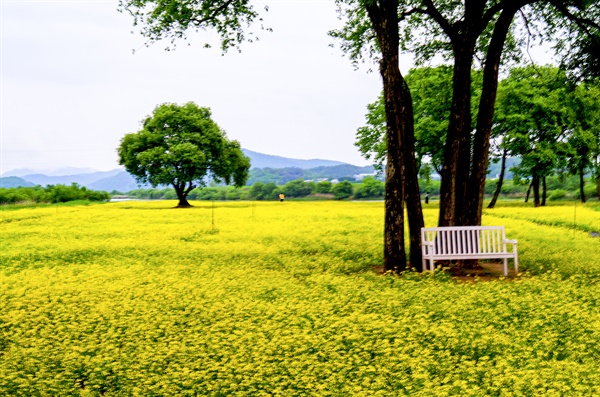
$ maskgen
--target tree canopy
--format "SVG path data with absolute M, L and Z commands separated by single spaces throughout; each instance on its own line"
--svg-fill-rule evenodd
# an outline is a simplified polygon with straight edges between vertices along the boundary
M 533 0 L 468 1 L 462 2 L 443 0 L 376 1 L 372 0 L 338 0 L 341 13 L 347 17 L 348 22 L 342 29 L 332 32 L 333 36 L 341 39 L 343 48 L 355 62 L 365 57 L 386 58 L 380 32 L 366 8 L 378 6 L 396 7 L 396 12 L 385 23 L 397 25 L 401 33 L 397 42 L 402 50 L 414 55 L 417 65 L 441 59 L 452 63 L 452 100 L 444 151 L 440 215 L 439 225 L 480 224 L 483 195 L 494 116 L 494 109 L 500 68 L 513 60 L 519 60 L 530 42 L 551 42 L 564 64 L 573 66 L 572 74 L 590 77 L 588 72 L 594 72 L 593 63 L 597 58 L 600 39 L 600 4 L 595 1 L 550 0 L 545 2 Z M 471 72 L 473 68 L 481 68 L 480 99 L 477 104 L 477 113 L 472 111 L 473 96 Z M 585 67 L 579 67 L 575 59 L 586 60 Z M 406 90 L 397 89 L 397 96 L 406 96 Z M 391 37 L 397 34 L 390 30 Z
M 522 160 L 513 170 L 518 178 L 531 179 L 534 196 L 534 205 L 539 206 L 544 202 L 545 194 L 540 198 L 540 180 L 545 187 L 545 178 L 560 168 L 580 177 L 580 197 L 585 202 L 584 185 L 584 173 L 594 171 L 599 153 L 598 145 L 600 141 L 600 97 L 597 85 L 583 82 L 576 84 L 570 81 L 565 71 L 552 66 L 538 67 L 530 66 L 511 70 L 508 77 L 500 82 L 497 107 L 496 128 L 504 132 L 505 146 L 514 156 L 520 156 Z
M 262 19 L 249 0 L 205 0 L 195 1 L 173 0 L 119 0 L 119 10 L 130 14 L 134 19 L 134 26 L 141 26 L 141 34 L 148 39 L 148 45 L 164 39 L 169 39 L 168 50 L 176 46 L 178 39 L 186 39 L 188 31 L 212 30 L 218 34 L 222 51 L 226 51 L 231 48 L 238 48 L 243 41 L 255 41 L 255 35 L 248 30 L 255 20 L 262 22 Z M 204 47 L 210 47 L 211 43 L 205 42 Z M 261 25 L 261 29 L 269 30 Z M 266 12 L 269 7 L 265 7 Z
M 237 186 L 243 186 L 248 176 L 251 161 L 242 153 L 239 142 L 232 140 L 228 140 L 225 133 L 211 118 L 210 109 L 196 106 L 192 101 L 181 106 L 167 103 L 155 107 L 152 116 L 147 117 L 142 121 L 143 127 L 140 131 L 124 135 L 118 150 L 120 164 L 141 183 L 148 183 L 155 187 L 159 185 L 172 185 L 179 200 L 178 207 L 189 207 L 186 197 L 190 191 L 199 186 L 205 186 L 206 182 L 211 179 L 217 182 L 233 183 Z

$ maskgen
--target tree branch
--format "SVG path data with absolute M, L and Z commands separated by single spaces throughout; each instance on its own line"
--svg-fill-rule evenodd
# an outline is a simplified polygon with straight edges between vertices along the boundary
M 533 35 L 533 34 L 530 29 L 530 26 L 529 21 L 522 9 L 519 9 L 519 14 L 520 14 L 522 19 L 523 19 L 524 24 L 527 31 L 527 40 L 526 51 L 528 55 L 531 62 L 532 67 L 539 73 L 539 71 L 529 51 L 530 47 L 530 40 Z
M 214 9 L 211 14 L 206 16 L 206 17 L 199 19 L 194 18 L 190 18 L 190 22 L 192 22 L 197 26 L 199 26 L 203 24 L 214 20 L 218 14 L 219 14 L 225 10 L 232 4 L 234 0 L 226 0 L 223 4 Z
M 426 14 L 430 15 L 440 26 L 452 42 L 457 39 L 456 35 L 457 33 L 455 29 L 443 15 L 439 11 L 434 5 L 432 0 L 423 0 L 423 3 L 427 6 Z
M 563 1 L 555 0 L 550 0 L 549 3 L 551 4 L 560 12 L 570 20 L 576 23 L 578 27 L 582 29 L 586 33 L 591 36 L 595 35 L 590 29 L 590 27 L 600 31 L 600 24 L 597 22 L 595 20 L 578 16 L 571 12 Z
M 412 15 L 417 13 L 421 14 L 428 15 L 428 13 L 426 9 L 414 8 L 410 10 L 399 14 L 399 21 L 403 21 L 404 20 L 408 17 Z

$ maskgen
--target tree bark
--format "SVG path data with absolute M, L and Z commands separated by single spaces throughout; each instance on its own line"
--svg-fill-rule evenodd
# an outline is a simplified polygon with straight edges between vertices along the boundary
M 584 168 L 585 167 L 581 166 L 579 168 L 579 180 L 580 190 L 581 202 L 584 203 L 586 202 L 585 192 L 584 189 L 585 184 L 584 175 Z
M 533 180 L 532 180 L 529 185 L 527 190 L 525 200 L 524 202 L 527 203 L 529 199 L 531 190 L 533 186 Z
M 541 206 L 545 206 L 546 204 L 547 191 L 546 176 L 543 176 L 542 179 L 542 195 Z
M 450 226 L 461 225 L 464 220 L 464 212 L 466 188 L 470 164 L 470 133 L 472 121 L 470 105 L 471 93 L 471 71 L 473 55 L 473 46 L 464 39 L 459 43 L 455 43 L 454 50 L 453 95 L 448 129 L 444 152 L 444 160 L 442 168 L 440 194 L 440 205 L 439 226 Z
M 505 41 L 515 14 L 518 8 L 505 8 L 494 25 L 492 38 L 488 47 L 483 74 L 482 91 L 478 110 L 476 131 L 473 146 L 473 156 L 467 193 L 468 202 L 465 207 L 467 212 L 464 225 L 481 225 L 482 212 L 489 157 L 490 138 L 492 129 L 498 83 L 498 74 Z
M 540 180 L 539 176 L 536 171 L 533 172 L 532 181 L 532 185 L 534 196 L 534 207 L 539 207 L 541 203 L 540 202 Z
M 382 76 L 386 118 L 386 133 L 387 155 L 385 202 L 384 247 L 384 270 L 397 272 L 406 270 L 406 253 L 404 243 L 404 207 L 405 193 L 404 189 L 405 175 L 405 165 L 404 150 L 406 101 L 403 89 L 404 80 L 399 70 L 399 41 L 397 8 L 398 1 L 371 1 L 364 5 L 376 34 L 381 53 L 380 72 Z
M 494 208 L 497 200 L 501 191 L 502 186 L 505 173 L 505 169 L 507 153 L 507 149 L 503 149 L 501 161 L 501 171 L 493 197 L 487 208 Z
M 175 207 L 178 208 L 188 208 L 192 207 L 187 200 L 187 196 L 189 192 L 194 188 L 191 184 L 187 189 L 184 182 L 183 184 L 177 183 L 173 183 L 173 186 L 179 201 L 177 206 Z
M 404 110 L 404 134 L 403 157 L 405 164 L 405 192 L 406 204 L 409 228 L 410 246 L 410 266 L 423 272 L 422 263 L 421 230 L 424 226 L 423 216 L 418 179 L 418 168 L 415 153 L 414 116 L 410 90 L 405 80 L 402 80 L 402 91 L 401 95 L 406 106 Z

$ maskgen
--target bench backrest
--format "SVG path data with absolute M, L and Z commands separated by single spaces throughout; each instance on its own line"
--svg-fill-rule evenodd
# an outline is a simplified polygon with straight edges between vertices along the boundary
M 505 241 L 505 232 L 503 226 L 464 226 L 460 227 L 450 227 L 422 228 L 421 235 L 423 242 L 434 242 L 433 246 L 423 244 L 424 254 L 458 255 L 488 253 L 501 253 L 506 251 Z

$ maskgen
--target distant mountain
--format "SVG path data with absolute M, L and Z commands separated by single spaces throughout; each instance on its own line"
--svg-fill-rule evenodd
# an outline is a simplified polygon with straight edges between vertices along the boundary
M 309 169 L 302 169 L 295 167 L 289 167 L 276 169 L 272 168 L 251 169 L 247 185 L 252 185 L 257 182 L 267 183 L 272 182 L 281 185 L 296 179 L 308 180 L 327 179 L 331 180 L 336 179 L 353 179 L 362 174 L 373 174 L 376 170 L 371 166 L 360 167 L 348 164 L 342 164 L 335 166 L 322 166 Z
M 125 171 L 121 171 L 115 175 L 105 178 L 96 181 L 86 186 L 90 189 L 109 192 L 114 191 L 125 193 L 140 188 L 134 178 L 130 174 Z M 142 188 L 150 188 L 150 185 L 143 185 Z
M 60 168 L 48 169 L 35 170 L 23 168 L 21 169 L 16 169 L 8 171 L 2 174 L 2 177 L 12 176 L 21 177 L 28 175 L 37 174 L 42 174 L 48 176 L 60 176 L 69 175 L 88 174 L 98 172 L 97 170 L 89 168 L 69 167 L 64 167 Z
M 373 172 L 373 167 L 360 167 L 336 161 L 318 159 L 302 160 L 264 154 L 245 149 L 241 149 L 251 160 L 250 178 L 246 184 L 251 185 L 257 181 L 283 184 L 295 179 L 313 179 L 326 178 L 330 179 L 351 178 L 357 174 L 368 174 Z M 93 172 L 69 173 L 77 168 L 65 168 L 63 172 L 70 172 L 60 175 L 56 175 L 57 170 L 52 171 L 53 175 L 24 169 L 9 171 L 6 176 L 15 177 L 19 174 L 19 179 L 30 186 L 37 185 L 61 184 L 68 185 L 75 183 L 93 190 L 100 190 L 109 192 L 114 191 L 125 193 L 140 188 L 132 176 L 121 168 L 104 172 L 97 171 Z M 142 188 L 150 188 L 150 185 L 143 185 Z M 9 180 L 3 176 L 2 180 Z M 89 169 L 78 169 L 88 171 Z
M 90 184 L 99 180 L 117 175 L 119 172 L 125 172 L 121 169 L 116 169 L 111 171 L 102 171 L 90 173 L 56 176 L 51 176 L 43 174 L 34 174 L 22 176 L 22 179 L 37 184 L 44 186 L 52 184 L 53 185 L 59 184 L 68 185 L 75 183 L 86 187 Z
M 11 177 L 0 177 L 0 188 L 5 188 L 28 187 L 32 187 L 36 185 L 21 178 L 13 176 L 9 176 Z
M 278 156 L 264 154 L 245 149 L 242 149 L 243 153 L 251 159 L 251 169 L 262 168 L 292 168 L 309 169 L 323 166 L 327 167 L 332 166 L 342 165 L 346 163 L 337 161 L 317 159 L 304 160 L 300 159 L 295 159 Z

